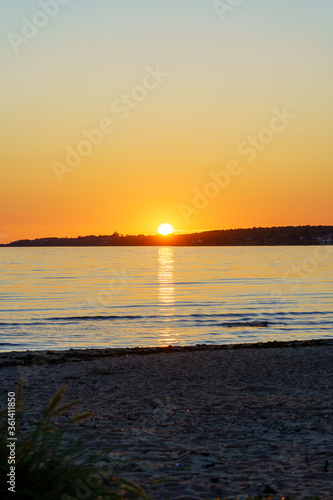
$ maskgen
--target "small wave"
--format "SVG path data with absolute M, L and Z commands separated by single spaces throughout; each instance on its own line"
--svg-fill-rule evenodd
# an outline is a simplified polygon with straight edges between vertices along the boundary
M 0 328 L 2 326 L 19 326 L 23 324 L 21 323 L 13 323 L 1 322 L 0 324 Z
M 77 316 L 63 317 L 59 317 L 47 318 L 48 321 L 85 321 L 106 320 L 129 320 L 142 319 L 147 318 L 147 316 L 133 315 L 97 315 L 95 316 Z
M 40 321 L 21 322 L 20 323 L 16 322 L 8 323 L 0 323 L 0 327 L 4 326 L 5 327 L 12 327 L 19 326 L 17 327 L 24 326 L 30 326 L 47 324 L 49 322 L 46 320 L 42 320 Z
M 332 315 L 332 311 L 292 311 L 288 312 L 282 311 L 273 311 L 275 312 L 270 312 L 264 313 L 268 316 L 319 316 Z
M 188 315 L 188 317 L 201 317 L 205 318 L 220 317 L 244 317 L 249 316 L 244 314 L 238 313 L 224 313 L 226 314 L 216 313 L 207 314 L 201 313 L 196 313 Z
M 183 315 L 175 314 L 171 316 L 162 314 L 146 315 L 99 315 L 89 316 L 89 315 L 45 318 L 45 321 L 91 321 L 114 320 L 150 320 L 167 318 L 176 321 L 192 321 L 194 317 L 200 322 L 207 322 L 214 321 L 219 318 L 227 319 L 235 317 L 246 322 L 251 321 L 248 314 L 237 314 L 229 313 L 227 314 L 195 314 Z
M 221 323 L 217 324 L 217 326 L 221 326 L 229 328 L 246 327 L 266 327 L 270 326 L 271 323 L 267 321 L 248 321 L 246 322 L 236 322 L 230 323 L 232 322 L 226 323 Z
M 90 315 L 60 316 L 44 318 L 32 318 L 30 321 L 26 319 L 21 322 L 0 322 L 0 328 L 8 328 L 39 325 L 46 325 L 52 323 L 63 323 L 111 321 L 117 322 L 130 321 L 145 322 L 150 321 L 157 322 L 164 319 L 183 325 L 194 324 L 199 327 L 221 326 L 226 328 L 249 327 L 266 327 L 274 325 L 287 325 L 295 322 L 296 316 L 299 325 L 306 325 L 311 324 L 316 320 L 315 316 L 324 316 L 319 323 L 323 326 L 331 324 L 330 318 L 333 312 L 328 311 L 320 312 L 286 312 L 266 313 L 262 315 L 255 313 L 211 313 L 175 314 L 171 315 L 165 314 L 132 314 Z

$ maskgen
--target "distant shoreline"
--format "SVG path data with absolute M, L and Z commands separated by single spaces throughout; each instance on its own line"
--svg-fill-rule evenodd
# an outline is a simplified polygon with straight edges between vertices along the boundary
M 55 237 L 19 240 L 0 245 L 2 247 L 69 247 L 110 246 L 298 246 L 321 245 L 333 245 L 333 226 L 323 226 L 292 226 L 257 228 L 217 230 L 186 234 L 171 234 L 167 236 L 157 235 L 122 235 L 116 232 L 111 235 L 98 235 L 80 236 L 73 238 L 63 238 Z

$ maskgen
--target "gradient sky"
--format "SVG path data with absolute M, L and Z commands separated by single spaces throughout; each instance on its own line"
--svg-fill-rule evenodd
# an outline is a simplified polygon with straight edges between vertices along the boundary
M 166 222 L 183 231 L 278 225 L 333 224 L 332 168 L 333 0 L 245 0 L 224 14 L 211 0 L 73 0 L 63 5 L 48 0 L 58 12 L 51 18 L 46 14 L 40 16 L 42 0 L 2 0 L 0 4 L 0 49 L 2 62 L 0 224 L 1 243 L 23 238 L 120 233 L 156 233 L 159 223 Z M 73 170 L 66 165 L 66 146 L 74 149 L 85 138 L 82 131 L 94 129 L 106 119 L 112 120 L 112 129 Z M 261 141 L 253 162 L 244 152 L 249 136 L 256 136 L 271 123 L 275 109 L 282 111 L 284 107 L 295 116 L 282 130 L 273 134 L 264 146 Z M 147 95 L 138 103 L 125 114 L 120 113 L 117 102 L 143 82 L 148 68 L 158 67 L 167 74 Z M 208 187 L 210 172 L 225 170 L 230 161 L 238 162 L 239 174 L 232 176 L 228 186 Z M 43 24 L 28 40 L 24 18 Z M 205 191 L 216 195 L 198 205 L 194 195 Z M 69 170 L 58 178 L 53 167 L 55 161 L 61 163 Z

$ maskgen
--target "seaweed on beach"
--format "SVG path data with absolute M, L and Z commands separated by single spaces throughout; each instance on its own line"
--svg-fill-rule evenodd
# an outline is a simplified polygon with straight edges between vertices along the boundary
M 66 386 L 59 389 L 50 400 L 42 416 L 26 431 L 22 430 L 22 425 L 27 415 L 22 398 L 23 386 L 22 377 L 18 383 L 16 392 L 15 413 L 15 461 L 9 463 L 8 432 L 8 408 L 0 409 L 0 417 L 3 421 L 0 426 L 0 475 L 7 480 L 1 482 L 0 489 L 0 495 L 2 499 L 13 498 L 13 492 L 22 500 L 32 499 L 37 500 L 74 500 L 78 498 L 85 498 L 93 500 L 106 500 L 126 498 L 146 498 L 144 491 L 134 483 L 113 476 L 112 472 L 98 469 L 87 463 L 76 464 L 75 458 L 82 448 L 82 438 L 71 439 L 75 426 L 90 417 L 93 413 L 87 412 L 72 416 L 64 425 L 57 425 L 56 418 L 80 404 L 81 398 L 61 405 Z M 10 466 L 15 467 L 14 491 L 9 489 L 10 485 Z

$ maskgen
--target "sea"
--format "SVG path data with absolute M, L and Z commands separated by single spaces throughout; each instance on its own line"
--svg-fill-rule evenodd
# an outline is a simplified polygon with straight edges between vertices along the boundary
M 333 245 L 313 246 L 179 247 L 56 247 L 22 248 L 0 247 L 0 351 L 57 350 L 83 348 L 155 346 L 210 344 L 229 344 L 333 338 Z

